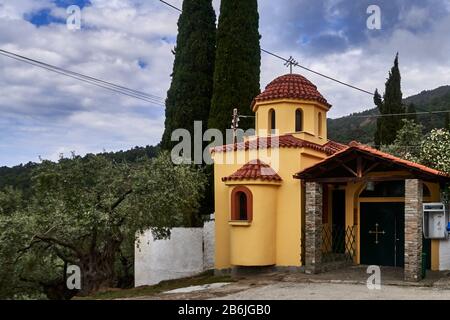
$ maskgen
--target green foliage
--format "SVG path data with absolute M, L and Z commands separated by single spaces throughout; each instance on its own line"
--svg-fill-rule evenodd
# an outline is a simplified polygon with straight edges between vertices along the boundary
M 420 163 L 434 168 L 438 170 L 450 173 L 450 131 L 443 129 L 433 129 L 430 133 L 426 135 L 422 142 L 420 146 Z
M 34 169 L 38 164 L 30 162 L 24 165 L 20 164 L 11 168 L 7 167 L 0 167 L 0 190 L 1 190 L 9 186 L 13 186 L 15 188 L 19 189 L 23 192 L 25 196 L 29 195 L 31 191 L 31 174 Z
M 214 88 L 210 116 L 208 124 L 209 128 L 217 128 L 223 132 L 230 127 L 233 108 L 238 108 L 241 115 L 252 115 L 250 108 L 252 100 L 260 93 L 260 68 L 261 62 L 259 24 L 259 18 L 257 0 L 228 0 L 221 3 L 217 40 L 216 62 L 214 76 Z M 241 119 L 240 128 L 245 129 L 253 127 L 252 119 Z
M 172 77 L 172 82 L 167 95 L 165 129 L 161 144 L 164 150 L 170 150 L 174 144 L 171 140 L 171 134 L 176 129 L 182 128 L 187 129 L 194 138 L 194 121 L 203 121 L 206 128 L 209 115 L 213 88 L 213 79 L 215 55 L 216 28 L 215 24 L 216 18 L 211 0 L 183 0 L 183 10 L 178 22 L 178 33 Z
M 413 120 L 403 119 L 403 125 L 401 129 L 397 132 L 397 136 L 392 145 L 384 146 L 382 147 L 383 151 L 397 156 L 401 158 L 416 162 L 420 160 L 421 156 L 420 144 L 421 144 L 423 137 L 423 126 L 414 122 Z
M 171 141 L 172 132 L 177 129 L 186 129 L 190 132 L 192 150 L 190 154 L 194 154 L 194 130 L 194 121 L 202 121 L 202 129 L 206 129 L 210 111 L 213 91 L 213 79 L 216 49 L 216 16 L 212 4 L 212 0 L 183 0 L 183 9 L 178 22 L 178 31 L 171 85 L 167 93 L 165 129 L 162 139 L 161 145 L 164 150 L 171 150 L 176 143 Z M 210 191 L 202 202 L 201 212 L 212 212 L 212 197 Z M 200 212 L 194 212 L 189 220 L 193 222 L 192 226 L 197 226 L 200 219 Z
M 8 187 L 12 187 L 21 191 L 26 199 L 31 195 L 31 177 L 36 168 L 40 165 L 36 163 L 30 162 L 24 165 L 21 164 L 10 168 L 8 167 L 0 167 L 0 191 Z M 135 163 L 141 158 L 145 157 L 152 158 L 156 156 L 159 151 L 159 147 L 151 146 L 144 147 L 137 147 L 124 151 L 121 150 L 116 152 L 104 152 L 99 154 L 106 158 L 118 162 L 122 162 Z
M 432 168 L 445 172 L 450 173 L 450 132 L 445 129 L 434 129 L 423 137 L 423 127 L 410 120 L 403 120 L 404 125 L 398 132 L 397 136 L 393 144 L 387 146 L 383 146 L 383 151 L 387 152 L 402 158 L 419 163 Z
M 84 158 L 74 156 L 70 159 L 63 158 L 57 164 L 46 160 L 34 171 L 32 179 L 32 197 L 21 203 L 19 193 L 9 189 L 0 194 L 0 226 L 0 297 L 16 297 L 18 293 L 36 294 L 45 293 L 49 298 L 68 299 L 74 294 L 65 288 L 65 271 L 68 264 L 77 264 L 82 270 L 82 294 L 92 293 L 102 287 L 112 287 L 117 285 L 117 259 L 132 259 L 132 249 L 136 234 L 150 228 L 159 239 L 170 235 L 170 228 L 184 225 L 198 208 L 203 192 L 206 178 L 200 170 L 190 166 L 175 166 L 171 161 L 169 154 L 165 152 L 153 159 L 143 158 L 134 164 L 113 161 L 102 155 L 90 155 Z
M 376 107 L 359 113 L 355 113 L 351 115 L 335 119 L 328 119 L 328 137 L 333 140 L 344 143 L 356 140 L 363 143 L 374 144 L 374 136 L 376 129 L 376 118 L 372 117 L 364 118 L 353 117 L 354 115 L 359 116 L 375 115 L 380 113 Z M 414 104 L 417 112 L 450 110 L 450 86 L 443 86 L 433 90 L 425 91 L 407 98 L 403 100 L 404 105 Z M 448 125 L 445 124 L 446 114 L 422 114 L 417 116 L 417 123 L 421 124 L 424 129 L 424 133 L 428 133 L 434 128 L 448 128 Z
M 389 73 L 388 79 L 385 85 L 385 92 L 382 100 L 377 90 L 374 96 L 374 102 L 378 109 L 381 115 L 400 114 L 405 112 L 402 102 L 401 79 L 398 63 L 398 53 L 394 61 L 394 65 Z M 392 144 L 395 139 L 397 131 L 402 127 L 402 118 L 398 116 L 387 116 L 377 118 L 377 128 L 374 139 L 376 146 Z
M 416 112 L 417 112 L 415 104 L 411 102 L 411 103 L 408 104 L 406 108 L 405 113 L 408 113 L 407 119 L 411 120 L 415 122 L 417 122 L 417 117 L 418 119 Z

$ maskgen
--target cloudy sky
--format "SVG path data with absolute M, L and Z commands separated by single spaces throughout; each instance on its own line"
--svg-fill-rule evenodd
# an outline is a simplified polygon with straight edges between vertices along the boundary
M 450 83 L 450 0 L 386 0 L 382 1 L 326 0 L 259 0 L 262 47 L 286 57 L 292 56 L 303 65 L 372 92 L 377 87 L 383 90 L 387 74 L 396 52 L 400 53 L 403 92 L 405 96 Z M 0 48 L 65 68 L 109 81 L 164 98 L 170 83 L 173 59 L 171 52 L 176 41 L 178 12 L 156 0 L 0 0 Z M 158 143 L 162 134 L 164 121 L 164 107 L 123 96 L 0 56 L 0 166 L 38 160 L 39 156 L 54 160 L 61 154 L 112 151 Z M 316 84 L 321 92 L 333 106 L 328 116 L 336 117 L 373 107 L 371 97 L 299 69 L 297 70 Z M 265 85 L 276 76 L 288 71 L 278 59 L 262 54 L 261 86 Z M 83 20 L 81 30 L 71 31 L 66 28 L 66 8 L 73 4 L 80 5 Z M 373 3 L 381 8 L 381 30 L 370 30 L 366 27 L 367 9 Z M 167 0 L 180 8 L 182 0 Z M 214 7 L 218 10 L 220 0 L 214 0 Z

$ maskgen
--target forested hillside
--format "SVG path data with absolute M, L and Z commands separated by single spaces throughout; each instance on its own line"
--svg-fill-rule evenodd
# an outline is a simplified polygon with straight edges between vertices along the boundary
M 28 194 L 30 186 L 30 180 L 33 169 L 37 167 L 37 163 L 30 162 L 24 165 L 23 164 L 12 167 L 0 167 L 0 190 L 8 186 L 12 186 L 21 190 L 26 194 Z M 108 158 L 120 162 L 126 161 L 131 163 L 135 162 L 139 158 L 145 156 L 152 158 L 157 155 L 159 148 L 152 146 L 148 146 L 144 147 L 138 147 L 125 151 L 102 153 L 104 155 Z
M 376 117 L 371 118 L 359 117 L 364 116 L 378 114 L 378 110 L 374 108 L 359 113 L 355 113 L 348 116 L 335 119 L 328 119 L 328 138 L 339 142 L 348 143 L 349 141 L 356 140 L 363 143 L 372 143 L 376 127 Z M 450 86 L 443 86 L 433 90 L 424 91 L 418 94 L 409 97 L 404 100 L 405 105 L 412 103 L 416 106 L 416 112 L 450 110 Z M 423 125 L 426 132 L 434 128 L 444 127 L 446 119 L 445 114 L 427 114 L 418 116 L 418 121 Z

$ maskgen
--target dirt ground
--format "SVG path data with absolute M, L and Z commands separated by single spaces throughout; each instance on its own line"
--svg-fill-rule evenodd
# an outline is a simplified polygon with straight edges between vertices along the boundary
M 317 299 L 334 300 L 348 299 L 352 300 L 375 299 L 401 300 L 406 299 L 418 300 L 429 299 L 450 300 L 450 274 L 441 272 L 427 272 L 427 278 L 419 282 L 403 282 L 403 270 L 394 268 L 381 268 L 381 290 L 370 290 L 367 286 L 367 280 L 370 275 L 366 273 L 367 268 L 363 266 L 354 266 L 339 270 L 315 275 L 310 275 L 302 273 L 272 273 L 240 276 L 236 277 L 237 281 L 221 287 L 186 293 L 163 293 L 153 296 L 134 298 L 145 300 L 150 299 L 165 300 L 180 299 L 191 300 L 216 299 L 239 300 L 263 300 L 267 299 L 282 300 L 313 300 Z

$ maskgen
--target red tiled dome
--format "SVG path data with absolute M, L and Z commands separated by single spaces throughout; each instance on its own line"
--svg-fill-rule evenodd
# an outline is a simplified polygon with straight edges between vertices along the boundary
M 263 92 L 253 100 L 252 107 L 259 102 L 280 99 L 301 99 L 315 101 L 323 104 L 329 107 L 332 107 L 322 95 L 321 95 L 316 86 L 303 76 L 298 74 L 287 74 L 277 78 L 268 84 Z

